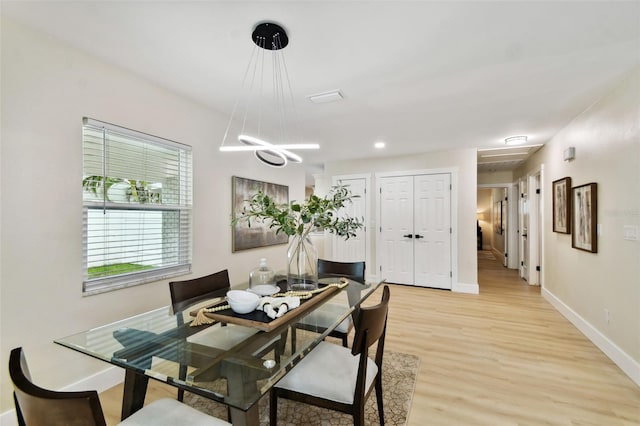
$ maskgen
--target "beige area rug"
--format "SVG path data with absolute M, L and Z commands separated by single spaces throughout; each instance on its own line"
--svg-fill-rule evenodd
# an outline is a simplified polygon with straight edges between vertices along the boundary
M 383 361 L 383 397 L 385 420 L 386 425 L 406 425 L 415 386 L 420 360 L 417 356 L 386 351 Z M 297 425 L 353 425 L 353 420 L 351 416 L 337 412 L 283 399 L 279 399 L 278 404 L 278 425 L 292 426 Z M 227 409 L 225 405 L 216 402 L 190 393 L 185 393 L 184 402 L 204 412 L 216 417 L 227 420 Z M 365 414 L 367 425 L 379 425 L 375 391 L 373 391 L 366 403 Z M 269 396 L 268 394 L 259 401 L 259 416 L 261 425 L 269 425 Z

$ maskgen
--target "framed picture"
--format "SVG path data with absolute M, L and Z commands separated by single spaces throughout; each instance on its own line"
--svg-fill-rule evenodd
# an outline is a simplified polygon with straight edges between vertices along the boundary
M 572 220 L 571 218 L 572 247 L 581 250 L 597 253 L 597 183 L 590 183 L 572 188 Z
M 280 244 L 286 244 L 288 241 L 288 236 L 282 233 L 276 236 L 275 230 L 269 229 L 269 223 L 263 223 L 258 220 L 253 220 L 249 228 L 248 222 L 243 220 L 234 224 L 232 232 L 232 251 L 234 252 L 254 248 Z M 232 176 L 232 213 L 233 219 L 241 215 L 245 201 L 248 200 L 260 190 L 274 199 L 275 202 L 279 204 L 289 202 L 289 190 L 288 186 Z
M 497 234 L 502 234 L 503 230 L 502 223 L 502 201 L 497 201 L 494 205 L 493 217 L 494 227 L 494 232 Z
M 552 192 L 553 228 L 553 232 L 568 234 L 571 233 L 571 202 L 570 198 L 571 188 L 571 177 L 564 177 L 564 178 L 556 180 L 552 182 Z

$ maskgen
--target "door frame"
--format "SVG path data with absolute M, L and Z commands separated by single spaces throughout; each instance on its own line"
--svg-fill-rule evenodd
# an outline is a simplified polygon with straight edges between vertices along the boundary
M 372 200 L 376 195 L 372 196 L 373 192 L 371 186 L 372 177 L 371 173 L 365 173 L 359 174 L 340 175 L 332 176 L 332 186 L 338 185 L 340 180 L 346 180 L 365 179 L 365 190 L 367 197 L 365 207 L 364 227 L 365 249 L 365 263 L 367 266 L 365 269 L 365 280 L 377 280 L 377 269 L 369 267 L 368 265 L 373 265 L 371 243 L 370 230 L 375 230 L 375 222 L 371 222 L 371 212 Z M 332 235 L 332 257 L 336 250 L 337 235 Z M 372 274 L 373 271 L 376 275 Z
M 458 167 L 450 168 L 425 169 L 413 170 L 408 170 L 392 172 L 375 172 L 375 192 L 374 196 L 375 208 L 375 223 L 372 223 L 375 231 L 375 255 L 376 257 L 374 266 L 375 278 L 380 280 L 380 268 L 379 264 L 380 254 L 380 234 L 379 230 L 381 213 L 380 178 L 389 177 L 412 176 L 430 174 L 450 174 L 451 178 L 450 209 L 451 238 L 450 257 L 452 274 L 451 279 L 452 286 L 451 291 L 455 291 L 470 292 L 465 289 L 461 289 L 458 284 L 458 179 Z
M 524 229 L 525 216 L 527 216 L 527 248 L 529 248 L 528 242 L 529 244 L 528 235 L 529 231 L 528 216 L 529 213 L 525 213 L 523 205 L 526 203 L 528 209 L 530 212 L 529 197 L 529 183 L 527 177 L 520 177 L 518 180 L 518 222 L 519 226 L 518 235 L 519 238 L 518 243 L 519 250 L 518 261 L 518 272 L 520 278 L 528 282 L 528 277 L 529 259 L 525 257 L 525 244 L 523 240 L 522 233 Z M 525 273 L 524 262 L 526 260 L 527 273 Z
M 529 249 L 529 273 L 527 282 L 531 285 L 543 285 L 542 273 L 543 269 L 544 211 L 544 193 L 543 182 L 544 166 L 542 163 L 539 168 L 533 170 L 527 174 L 526 179 L 528 188 L 529 214 L 529 228 L 528 232 L 530 236 L 528 239 Z M 539 194 L 535 191 L 539 188 Z M 539 272 L 537 267 L 540 267 Z
M 507 261 L 505 266 L 510 269 L 517 269 L 519 262 L 519 245 L 518 238 L 520 226 L 518 219 L 519 204 L 518 185 L 513 183 L 497 183 L 493 184 L 478 184 L 477 189 L 505 189 L 508 197 L 506 221 L 507 221 L 505 241 L 505 250 L 507 254 Z

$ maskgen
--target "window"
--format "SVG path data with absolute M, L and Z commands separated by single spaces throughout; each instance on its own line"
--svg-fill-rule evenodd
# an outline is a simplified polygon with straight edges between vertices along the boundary
M 191 271 L 192 160 L 190 147 L 178 143 L 95 120 L 86 117 L 83 121 L 83 239 L 84 271 L 83 294 L 93 294 L 179 275 Z

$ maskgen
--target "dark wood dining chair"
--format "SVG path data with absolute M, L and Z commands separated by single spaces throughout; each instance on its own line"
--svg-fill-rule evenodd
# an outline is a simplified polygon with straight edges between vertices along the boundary
M 193 279 L 169 282 L 172 310 L 177 317 L 178 325 L 183 325 L 185 311 L 193 306 L 208 300 L 225 297 L 231 286 L 227 269 L 215 273 Z M 208 329 L 214 333 L 208 333 L 200 343 L 208 344 L 221 349 L 228 349 L 256 332 L 256 330 L 239 326 L 234 326 L 224 330 Z M 188 367 L 186 363 L 180 363 L 179 372 L 179 379 L 185 380 Z M 184 394 L 184 389 L 178 389 L 178 400 L 183 402 Z M 221 323 L 220 327 L 226 327 L 225 323 Z
M 343 277 L 363 283 L 365 282 L 365 270 L 366 266 L 364 261 L 352 262 L 340 262 L 318 259 L 317 268 L 319 278 Z M 335 316 L 330 313 L 332 304 L 327 304 L 322 308 L 312 312 L 307 316 L 297 323 L 295 327 L 292 331 L 292 349 L 295 353 L 296 345 L 296 336 L 295 329 L 301 329 L 323 333 L 326 329 L 334 321 Z M 350 316 L 329 333 L 329 336 L 340 339 L 344 347 L 348 347 L 348 336 L 353 328 L 353 318 Z
M 11 350 L 9 362 L 9 371 L 14 389 L 14 401 L 19 426 L 31 425 L 66 426 L 107 426 L 97 391 L 93 390 L 88 391 L 66 392 L 48 390 L 35 385 L 32 381 L 22 347 Z M 163 424 L 172 424 L 206 426 L 217 426 L 230 425 L 230 423 L 208 415 L 177 401 L 167 398 L 163 398 L 147 405 L 118 424 L 126 426 L 155 426 Z
M 355 280 L 356 281 L 364 283 L 365 279 L 365 268 L 366 266 L 364 261 L 352 262 L 341 262 L 318 259 L 317 270 L 319 278 L 326 277 L 343 277 Z
M 193 279 L 169 282 L 172 309 L 174 313 L 182 312 L 187 308 L 204 301 L 221 297 L 225 297 L 230 288 L 230 282 L 228 272 L 226 269 L 215 273 Z
M 169 282 L 172 310 L 177 316 L 179 325 L 183 323 L 186 310 L 205 301 L 225 296 L 231 287 L 227 269 L 215 273 L 194 279 Z M 257 329 L 238 325 L 228 325 L 220 322 L 220 327 L 209 327 L 199 335 L 192 336 L 189 341 L 225 350 L 230 349 L 250 336 L 257 333 Z M 286 333 L 279 337 L 271 340 L 257 350 L 257 354 L 263 354 L 273 350 L 275 360 L 279 362 L 280 355 L 284 349 L 284 341 L 286 341 Z M 179 378 L 185 380 L 188 367 L 186 363 L 180 363 L 179 372 Z M 182 401 L 184 397 L 184 389 L 178 389 L 178 400 Z
M 380 304 L 369 307 L 361 307 L 356 318 L 354 342 L 351 350 L 338 345 L 322 342 L 308 354 L 272 388 L 270 396 L 270 425 L 275 426 L 277 422 L 277 401 L 279 397 L 338 411 L 352 415 L 354 419 L 354 425 L 364 425 L 364 404 L 375 388 L 380 424 L 384 426 L 384 415 L 382 393 L 382 367 L 388 308 L 390 293 L 389 287 L 385 285 Z M 374 363 L 368 356 L 370 347 L 377 343 Z

